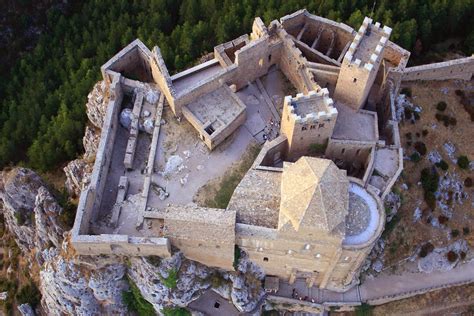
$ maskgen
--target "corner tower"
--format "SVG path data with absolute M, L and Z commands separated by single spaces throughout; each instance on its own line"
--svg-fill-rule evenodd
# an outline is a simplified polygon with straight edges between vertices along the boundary
M 372 19 L 365 17 L 365 18 L 343 59 L 334 94 L 334 99 L 341 102 L 358 111 L 366 101 L 375 79 L 383 56 L 383 51 L 391 33 L 392 29 L 386 26 L 381 28 L 379 23 L 372 24 Z
M 284 101 L 282 118 L 281 123 L 281 133 L 287 137 L 288 141 L 288 159 L 294 160 L 308 153 L 311 145 L 320 145 L 324 146 L 332 135 L 338 113 L 336 108 L 333 107 L 333 100 L 329 97 L 329 93 L 327 89 L 321 89 L 319 92 L 311 91 L 307 95 L 299 94 L 294 98 L 290 96 L 286 96 Z

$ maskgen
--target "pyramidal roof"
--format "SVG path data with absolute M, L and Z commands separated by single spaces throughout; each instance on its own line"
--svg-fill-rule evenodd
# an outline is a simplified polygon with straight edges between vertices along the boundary
M 292 164 L 286 163 L 283 170 L 281 185 L 281 197 L 280 210 L 291 222 L 295 230 L 299 230 L 300 226 L 309 227 L 324 230 L 330 232 L 337 226 L 345 220 L 348 210 L 349 192 L 348 194 L 349 183 L 345 171 L 338 168 L 331 160 L 309 157 L 301 157 L 298 161 Z

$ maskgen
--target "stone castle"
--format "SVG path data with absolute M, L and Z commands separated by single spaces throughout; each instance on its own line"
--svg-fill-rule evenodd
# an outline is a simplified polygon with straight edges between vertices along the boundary
M 170 76 L 158 46 L 150 51 L 140 40 L 136 39 L 101 67 L 107 89 L 107 111 L 90 183 L 82 191 L 72 235 L 72 244 L 80 255 L 167 256 L 179 249 L 188 258 L 210 266 L 232 271 L 237 247 L 242 250 L 269 275 L 291 282 L 303 277 L 308 285 L 343 292 L 358 282 L 358 272 L 384 228 L 385 214 L 382 202 L 404 168 L 394 103 L 402 81 L 439 78 L 471 79 L 474 68 L 473 57 L 435 65 L 406 68 L 410 53 L 389 40 L 392 29 L 366 18 L 358 31 L 348 26 L 300 10 L 265 26 L 260 18 L 255 19 L 251 33 L 215 47 L 212 59 L 177 74 Z M 235 190 L 226 209 L 201 207 L 193 203 L 171 203 L 161 185 L 164 176 L 157 171 L 163 135 L 162 115 L 166 105 L 180 121 L 182 117 L 195 129 L 197 137 L 208 147 L 209 156 L 243 127 L 251 131 L 251 138 L 264 145 L 253 164 Z M 250 88 L 257 92 L 264 105 L 258 109 L 246 95 Z M 262 117 L 265 111 L 276 133 L 263 132 Z M 279 86 L 284 98 L 271 98 L 269 91 Z M 289 85 L 296 93 L 287 95 Z M 194 193 L 183 189 L 183 195 Z

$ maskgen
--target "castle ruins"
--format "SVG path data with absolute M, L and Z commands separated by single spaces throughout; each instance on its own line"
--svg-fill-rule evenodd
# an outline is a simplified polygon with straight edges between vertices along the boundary
M 389 192 L 403 169 L 403 158 L 394 103 L 403 80 L 455 78 L 469 80 L 474 70 L 474 57 L 446 63 L 406 68 L 410 53 L 389 40 L 392 28 L 365 18 L 359 30 L 300 10 L 266 26 L 259 17 L 255 19 L 251 33 L 215 47 L 212 59 L 174 75 L 169 73 L 158 46 L 150 50 L 140 40 L 136 39 L 100 68 L 107 87 L 108 106 L 91 180 L 81 194 L 72 235 L 72 244 L 80 255 L 169 256 L 178 249 L 188 258 L 210 266 L 232 271 L 236 247 L 246 252 L 251 260 L 263 268 L 266 274 L 292 283 L 302 277 L 308 285 L 342 292 L 357 284 L 360 268 L 384 229 L 385 213 L 382 201 Z M 168 174 L 159 167 L 160 161 L 179 161 L 164 149 L 167 126 L 162 118 L 167 106 L 178 120 L 184 119 L 194 128 L 196 141 L 204 143 L 202 169 L 209 165 L 209 174 L 224 158 L 227 150 L 231 150 L 245 128 L 246 141 L 263 144 L 259 154 L 235 190 L 226 209 L 202 207 L 190 202 L 195 192 L 186 175 L 174 191 L 165 189 Z M 273 130 L 265 129 L 268 120 Z

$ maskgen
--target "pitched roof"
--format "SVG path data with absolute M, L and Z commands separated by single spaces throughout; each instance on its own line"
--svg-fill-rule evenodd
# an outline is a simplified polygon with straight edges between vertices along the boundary
M 281 199 L 280 210 L 289 219 L 296 230 L 299 230 L 300 226 L 312 227 L 330 232 L 337 226 L 344 221 L 348 211 L 348 189 L 349 183 L 345 171 L 338 169 L 336 165 L 330 160 L 310 157 L 302 157 L 294 164 L 285 163 L 282 177 L 281 188 Z

